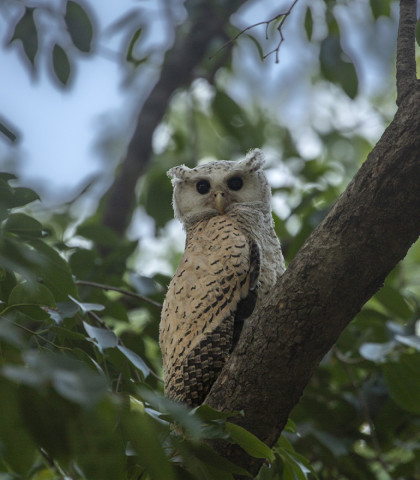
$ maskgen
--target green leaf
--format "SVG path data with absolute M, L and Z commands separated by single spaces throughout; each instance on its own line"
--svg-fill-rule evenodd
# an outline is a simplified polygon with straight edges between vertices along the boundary
M 111 331 L 103 328 L 94 327 L 83 321 L 83 325 L 87 333 L 91 339 L 95 340 L 101 351 L 108 348 L 112 348 L 116 347 L 118 343 L 118 339 L 115 334 Z
M 121 240 L 117 234 L 111 229 L 105 226 L 97 224 L 81 224 L 77 230 L 77 234 L 93 241 L 97 244 L 109 247 L 117 247 L 121 242 Z
M 10 209 L 15 207 L 19 207 L 40 199 L 38 195 L 32 190 L 28 188 L 18 187 L 14 188 L 10 186 L 8 182 L 15 179 L 15 177 L 8 174 L 2 173 L 0 177 L 0 206 L 3 208 Z
M 147 175 L 147 182 L 145 182 L 140 195 L 140 200 L 149 215 L 153 217 L 158 228 L 164 227 L 169 220 L 173 217 L 173 213 L 169 207 L 171 205 L 172 191 L 172 187 L 169 180 L 162 182 L 162 178 L 164 177 L 164 171 L 160 168 L 155 167 L 150 170 Z
M 22 237 L 41 237 L 43 233 L 42 230 L 42 225 L 38 221 L 31 217 L 25 214 L 21 213 L 16 213 L 14 214 L 10 214 L 4 226 L 5 231 L 11 233 L 18 235 Z
M 70 75 L 71 69 L 69 59 L 67 54 L 61 46 L 55 43 L 52 54 L 53 60 L 53 67 L 55 74 L 58 79 L 63 85 L 67 84 Z
M 83 367 L 77 371 L 57 369 L 53 377 L 53 385 L 56 391 L 64 398 L 73 402 L 87 407 L 91 407 L 95 404 L 109 392 L 107 383 L 104 377 Z
M 170 422 L 174 422 L 182 428 L 193 441 L 198 440 L 204 437 L 203 432 L 203 424 L 202 420 L 184 406 L 160 394 L 154 392 L 142 385 L 138 389 L 143 400 L 147 402 L 153 409 L 166 415 L 159 416 L 161 418 L 165 418 Z
M 244 35 L 251 40 L 254 44 L 257 50 L 259 57 L 261 61 L 264 61 L 264 53 L 262 48 L 260 44 L 252 35 L 246 34 Z
M 385 378 L 391 397 L 399 406 L 408 411 L 415 414 L 420 415 L 420 380 L 419 376 L 420 368 L 420 353 L 416 352 L 411 354 L 402 354 L 397 362 L 390 362 L 383 365 L 383 370 Z
M 415 37 L 418 45 L 420 46 L 420 20 L 417 20 L 417 21 L 415 29 Z
M 235 138 L 240 134 L 238 127 L 235 123 L 241 124 L 245 115 L 241 107 L 228 95 L 225 92 L 218 90 L 213 100 L 213 110 L 216 117 L 221 123 L 225 130 Z
M 147 56 L 140 59 L 136 58 L 134 54 L 134 50 L 137 43 L 142 34 L 143 29 L 144 28 L 140 27 L 134 33 L 130 41 L 127 51 L 126 58 L 127 62 L 134 64 L 136 66 L 138 66 L 146 61 L 147 61 L 148 57 Z
M 81 5 L 73 1 L 69 0 L 67 3 L 65 17 L 65 22 L 73 43 L 81 52 L 88 52 L 91 50 L 91 46 L 93 35 L 93 27 L 89 17 Z
M 136 274 L 131 274 L 130 277 L 131 282 L 136 292 L 144 296 L 148 296 L 153 295 L 159 293 L 163 291 L 163 287 L 152 278 Z
M 52 385 L 55 391 L 63 398 L 72 402 L 89 408 L 96 404 L 103 397 L 108 394 L 109 390 L 106 379 L 100 374 L 86 367 L 84 363 L 72 357 L 52 352 L 41 352 L 29 350 L 23 356 L 26 366 L 10 365 L 6 365 L 3 369 L 3 374 L 9 379 L 30 387 L 38 387 Z
M 91 480 L 113 480 L 133 478 L 127 476 L 127 458 L 125 454 L 125 441 L 122 437 L 120 429 L 115 427 L 118 423 L 119 408 L 107 397 L 95 409 L 85 410 L 73 421 L 69 425 L 69 438 L 71 447 L 74 453 L 74 459 L 77 466 L 83 473 L 83 478 Z
M 385 285 L 376 293 L 375 298 L 393 315 L 399 318 L 406 320 L 412 318 L 414 313 L 409 306 L 402 294 L 396 289 L 388 285 Z
M 3 379 L 0 383 L 0 442 L 1 446 L 0 459 L 4 461 L 12 471 L 19 474 L 28 479 L 26 475 L 33 463 L 36 457 L 37 449 L 33 441 L 23 423 L 19 408 L 18 396 L 16 387 L 11 383 Z
M 124 434 L 129 441 L 137 456 L 141 465 L 145 467 L 151 478 L 162 480 L 175 480 L 175 474 L 173 468 L 168 460 L 162 447 L 161 441 L 158 437 L 158 432 L 155 424 L 147 414 L 143 414 L 137 411 L 131 411 L 122 416 L 122 425 Z
M 304 22 L 305 31 L 308 39 L 310 42 L 312 38 L 313 28 L 313 21 L 311 9 L 309 6 L 306 10 Z
M 83 313 L 87 313 L 91 311 L 102 311 L 105 309 L 104 305 L 95 303 L 80 302 L 75 298 L 71 295 L 69 295 L 69 298 L 80 308 Z
M 377 363 L 385 361 L 387 355 L 394 349 L 396 344 L 394 341 L 383 343 L 377 343 L 367 342 L 361 345 L 359 351 L 362 357 L 366 359 Z
M 295 422 L 290 418 L 288 418 L 286 426 L 284 427 L 284 431 L 290 433 L 296 434 L 297 432 L 297 428 Z
M 37 283 L 25 282 L 15 286 L 11 292 L 8 301 L 9 306 L 35 305 L 39 305 L 52 307 L 56 306 L 55 298 L 49 289 L 45 285 Z
M 307 480 L 310 478 L 318 478 L 315 472 L 311 466 L 309 460 L 305 457 L 296 452 L 291 443 L 284 435 L 281 435 L 276 445 L 275 450 L 281 457 L 284 466 L 283 479 L 289 478 L 292 480 Z
M 348 57 L 346 56 L 341 47 L 339 35 L 337 34 L 331 34 L 325 38 L 321 44 L 320 55 L 320 60 L 321 70 L 326 79 L 333 83 L 340 85 L 341 87 L 350 98 L 354 98 L 356 96 L 358 89 L 358 80 L 355 67 Z
M 50 331 L 56 334 L 59 339 L 62 340 L 69 340 L 84 343 L 86 342 L 86 337 L 84 334 L 73 331 L 68 328 L 61 327 L 56 325 L 57 326 L 54 326 L 50 327 Z M 73 349 L 73 354 L 76 350 L 78 349 Z
M 38 35 L 36 26 L 34 20 L 34 13 L 35 9 L 27 7 L 23 15 L 19 20 L 15 27 L 15 29 L 10 43 L 16 40 L 21 40 L 25 54 L 29 60 L 33 67 L 38 49 Z
M 79 310 L 79 305 L 76 304 L 72 301 L 69 301 L 65 302 L 57 302 L 57 306 L 59 313 L 63 320 L 64 319 L 69 318 L 73 318 Z
M 26 205 L 40 199 L 39 195 L 31 189 L 23 187 L 14 188 L 13 201 L 11 207 L 18 207 Z
M 201 467 L 204 471 L 204 478 L 226 480 L 234 479 L 233 474 L 251 478 L 253 476 L 246 470 L 236 465 L 217 453 L 208 446 L 204 444 L 196 444 L 191 442 L 188 446 L 194 456 L 194 459 L 199 459 L 202 463 Z
M 40 263 L 39 265 L 34 267 L 35 272 L 38 276 L 54 295 L 56 301 L 68 301 L 69 295 L 76 297 L 77 291 L 68 263 L 61 257 L 59 253 L 40 239 L 30 239 L 29 243 L 35 250 Z
M 0 268 L 0 301 L 7 302 L 10 294 L 13 289 L 16 285 L 17 281 L 14 273 L 4 270 Z
M 56 461 L 66 463 L 70 461 L 71 455 L 70 446 L 68 442 L 68 425 L 77 415 L 78 407 L 72 403 L 65 400 L 61 397 L 52 389 L 35 389 L 28 386 L 21 386 L 19 390 L 19 401 L 18 403 L 21 416 L 25 426 L 36 443 L 38 448 L 43 448 Z
M 0 324 L 0 340 L 5 342 L 18 348 L 23 349 L 25 344 L 23 340 L 21 331 L 16 327 L 7 321 L 3 318 Z
M 271 461 L 275 460 L 274 459 L 274 454 L 272 450 L 264 443 L 253 434 L 242 427 L 233 423 L 227 422 L 226 424 L 226 428 L 234 442 L 241 446 L 248 454 L 256 458 L 266 458 Z
M 118 344 L 118 348 L 123 354 L 136 368 L 140 370 L 145 378 L 149 375 L 151 371 L 150 369 L 144 361 L 139 355 L 128 348 L 124 346 Z
M 7 172 L 0 172 L 0 180 L 7 182 L 11 180 L 16 180 L 17 178 L 17 176 L 11 173 Z
M 387 0 L 370 0 L 370 2 L 372 13 L 375 19 L 377 19 L 381 16 L 390 16 L 390 2 Z

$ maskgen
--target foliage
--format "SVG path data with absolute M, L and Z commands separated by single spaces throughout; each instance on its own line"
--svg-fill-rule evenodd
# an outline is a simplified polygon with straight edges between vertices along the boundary
M 268 459 L 256 478 L 260 480 L 289 479 L 361 479 L 420 478 L 419 409 L 420 402 L 419 277 L 420 244 L 416 244 L 388 279 L 386 285 L 360 312 L 316 371 L 284 434 L 271 449 L 229 420 L 242 412 L 218 413 L 203 405 L 192 412 L 163 398 L 158 343 L 159 309 L 169 277 L 162 273 L 146 276 L 138 274 L 138 259 L 153 255 L 144 244 L 118 236 L 100 223 L 99 214 L 81 223 L 70 209 L 48 215 L 34 214 L 40 198 L 34 191 L 19 186 L 12 174 L 0 174 L 0 406 L 0 478 L 145 479 L 229 479 L 244 472 L 215 453 L 208 444 L 209 439 L 237 443 L 251 456 Z M 215 79 L 203 65 L 203 77 L 173 96 L 161 127 L 151 166 L 141 181 L 137 208 L 155 219 L 155 243 L 164 242 L 171 217 L 171 188 L 164 172 L 177 163 L 193 164 L 200 157 L 232 158 L 255 146 L 264 146 L 269 155 L 268 173 L 274 180 L 279 171 L 278 156 L 282 156 L 281 181 L 274 182 L 274 218 L 288 263 L 323 217 L 370 150 L 373 142 L 359 128 L 344 126 L 334 117 L 311 125 L 311 137 L 322 146 L 318 153 L 303 155 L 301 134 L 258 105 L 258 95 L 244 101 L 236 93 L 235 75 L 242 69 L 232 63 Z M 32 72 L 42 67 L 41 55 L 50 58 L 53 78 L 68 86 L 79 58 L 95 50 L 96 19 L 84 3 L 67 0 L 63 9 L 21 4 L 15 23 L 10 24 L 9 45 L 18 45 Z M 317 62 L 310 81 L 333 94 L 335 102 L 356 98 L 360 89 L 358 59 L 350 54 L 338 12 L 352 3 L 325 1 L 323 14 L 310 4 L 301 11 L 301 29 L 307 48 L 315 46 Z M 126 46 L 121 56 L 132 70 L 141 69 L 149 60 L 147 52 L 138 53 L 143 39 L 143 25 L 135 15 L 117 20 L 113 28 L 125 30 Z M 278 23 L 266 28 L 267 44 L 252 29 L 237 37 L 238 49 L 247 44 L 246 55 L 263 57 L 278 44 Z M 370 0 L 370 13 L 373 26 L 392 15 L 391 1 Z M 58 32 L 45 38 L 43 15 L 51 15 Z M 176 263 L 179 253 L 170 248 L 159 253 L 170 266 Z M 381 110 L 389 99 L 383 95 L 374 106 Z M 0 130 L 12 140 L 14 134 L 0 123 Z M 389 117 L 379 118 L 384 125 Z

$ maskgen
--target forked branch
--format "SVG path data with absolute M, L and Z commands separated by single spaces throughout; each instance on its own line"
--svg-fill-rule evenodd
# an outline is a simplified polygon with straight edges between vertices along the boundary
M 269 37 L 268 34 L 268 29 L 271 24 L 279 20 L 279 22 L 276 29 L 279 33 L 280 38 L 276 47 L 268 52 L 261 57 L 265 59 L 269 56 L 275 53 L 275 62 L 279 64 L 279 51 L 282 44 L 284 40 L 284 36 L 282 30 L 285 21 L 292 11 L 298 0 L 294 0 L 287 11 L 276 15 L 268 20 L 258 22 L 243 29 L 239 32 L 231 39 L 222 45 L 214 54 L 209 57 L 209 59 L 212 59 L 228 46 L 235 42 L 237 39 L 248 31 L 254 28 L 262 25 L 266 25 L 265 33 L 265 37 L 267 41 Z

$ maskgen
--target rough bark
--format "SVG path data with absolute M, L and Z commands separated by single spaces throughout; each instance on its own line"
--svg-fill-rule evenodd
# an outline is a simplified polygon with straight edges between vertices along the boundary
M 185 33 L 185 24 L 179 29 L 174 46 L 167 54 L 159 79 L 138 115 L 136 126 L 125 156 L 113 184 L 108 193 L 103 216 L 103 223 L 120 235 L 124 234 L 132 215 L 132 211 L 135 198 L 135 187 L 139 178 L 146 170 L 149 164 L 152 152 L 152 144 L 153 132 L 162 120 L 168 106 L 170 98 L 174 91 L 190 83 L 196 73 L 195 69 L 209 53 L 209 45 L 218 38 L 224 41 L 225 37 L 224 29 L 229 20 L 230 15 L 236 11 L 246 0 L 237 0 L 210 2 L 203 2 L 195 0 L 191 0 L 186 3 L 186 7 L 190 14 L 190 19 L 186 23 L 189 27 L 189 31 Z M 213 60 L 214 64 L 218 62 Z
M 420 234 L 420 88 L 418 80 L 412 75 L 413 49 L 409 44 L 414 42 L 413 0 L 401 0 L 402 11 L 399 36 L 405 37 L 405 41 L 399 43 L 397 70 L 400 79 L 398 83 L 399 107 L 396 116 L 347 188 L 324 220 L 305 243 L 281 278 L 269 302 L 261 312 L 248 323 L 230 360 L 215 383 L 206 401 L 213 408 L 228 411 L 244 411 L 245 415 L 234 420 L 271 446 L 278 438 L 292 409 L 297 403 L 309 379 L 322 358 L 334 344 L 342 331 L 366 302 L 382 285 L 387 275 L 406 254 L 408 249 Z M 255 472 L 260 465 L 237 446 L 215 445 L 228 458 Z M 407 75 L 411 80 L 402 81 Z
M 403 0 L 401 3 L 399 29 L 397 44 L 397 70 L 396 74 L 397 86 L 397 105 L 399 105 L 404 97 L 411 92 L 417 82 L 416 71 L 415 46 L 414 40 L 416 20 L 417 0 Z

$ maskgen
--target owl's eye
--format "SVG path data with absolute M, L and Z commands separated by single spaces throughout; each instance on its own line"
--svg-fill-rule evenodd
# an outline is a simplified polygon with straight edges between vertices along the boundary
M 232 190 L 237 191 L 241 189 L 243 185 L 243 181 L 242 178 L 238 177 L 232 177 L 228 180 L 227 184 L 229 189 Z
M 196 184 L 196 186 L 197 192 L 203 195 L 208 193 L 210 189 L 210 183 L 206 180 L 199 180 Z

